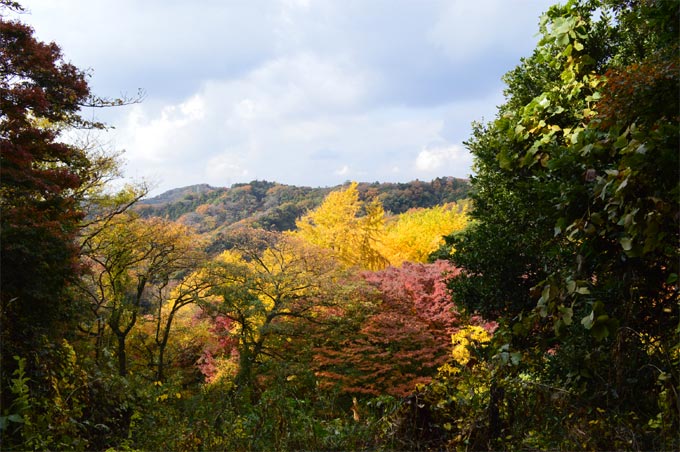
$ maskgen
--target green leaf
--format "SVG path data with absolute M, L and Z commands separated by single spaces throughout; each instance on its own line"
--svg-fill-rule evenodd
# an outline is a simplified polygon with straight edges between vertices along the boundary
M 677 280 L 678 282 L 678 274 L 676 273 L 671 273 L 668 277 L 666 281 L 667 284 L 671 284 L 676 282 Z
M 632 240 L 631 238 L 626 236 L 627 237 L 623 237 L 619 240 L 622 247 L 624 251 L 630 251 L 632 248 Z
M 497 154 L 497 158 L 500 166 L 503 169 L 509 170 L 512 166 L 512 161 L 506 150 L 503 150 Z
M 596 212 L 594 213 L 592 213 L 590 217 L 590 221 L 591 221 L 597 225 L 601 225 L 605 222 L 604 221 L 601 214 Z
M 520 336 L 526 335 L 527 331 L 528 331 L 526 326 L 521 322 L 518 322 L 513 325 L 512 330 L 513 334 Z
M 576 288 L 576 282 L 572 280 L 569 280 L 567 283 L 567 289 L 569 294 L 573 294 L 575 292 Z
M 594 311 L 588 315 L 584 317 L 581 321 L 581 323 L 585 328 L 589 330 L 593 327 L 595 316 Z
M 606 324 L 604 323 L 597 323 L 599 324 L 595 324 L 591 330 L 591 333 L 596 340 L 600 341 L 605 338 L 609 336 L 609 330 Z
M 593 311 L 595 314 L 596 315 L 602 315 L 600 314 L 604 312 L 604 304 L 601 300 L 597 300 L 593 305 Z
M 563 321 L 565 325 L 570 325 L 572 324 L 573 314 L 573 309 L 570 307 L 565 307 L 563 306 L 559 308 L 561 314 L 562 320 Z
M 581 131 L 582 133 L 584 129 L 580 127 L 575 127 L 571 136 L 571 143 L 575 145 L 576 144 L 577 144 L 580 138 L 581 134 Z
M 624 147 L 628 144 L 628 140 L 626 135 L 624 134 L 623 134 L 619 136 L 614 144 L 615 149 L 620 149 Z
M 548 283 L 543 289 L 540 301 L 541 301 L 545 304 L 546 303 L 551 299 L 550 292 L 551 287 Z
M 18 414 L 14 413 L 16 414 L 10 414 L 7 418 L 9 421 L 17 423 L 23 423 L 25 422 L 22 416 Z
M 619 185 L 616 190 L 616 192 L 617 192 L 626 187 L 628 183 L 628 177 L 626 177 Z
M 568 43 L 569 45 L 569 35 L 566 33 L 565 33 L 557 36 L 557 44 L 560 46 L 566 46 Z

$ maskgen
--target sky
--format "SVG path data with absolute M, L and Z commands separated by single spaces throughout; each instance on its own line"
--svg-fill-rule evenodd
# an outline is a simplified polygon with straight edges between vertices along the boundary
M 503 99 L 502 76 L 532 52 L 536 44 L 539 17 L 555 0 L 55 0 L 22 0 L 28 12 L 18 18 L 34 28 L 39 39 L 59 43 L 67 61 L 88 72 L 93 93 L 105 97 L 134 96 L 140 88 L 144 93 L 143 102 L 118 108 L 83 112 L 86 117 L 93 115 L 115 127 L 96 138 L 107 149 L 124 151 L 126 178 L 150 182 L 153 195 L 172 188 L 201 183 L 222 187 L 257 179 L 304 186 L 333 186 L 348 181 L 408 182 L 417 179 L 427 181 L 444 176 L 469 177 L 473 160 L 463 143 L 470 137 L 472 122 L 492 120 Z

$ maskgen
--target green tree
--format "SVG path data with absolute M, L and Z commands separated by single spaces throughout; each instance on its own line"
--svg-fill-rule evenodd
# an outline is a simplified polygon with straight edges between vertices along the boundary
M 497 345 L 523 350 L 522 368 L 550 387 L 561 388 L 578 398 L 570 400 L 572 410 L 597 406 L 614 429 L 598 430 L 605 420 L 585 417 L 593 428 L 588 441 L 595 447 L 622 447 L 631 428 L 646 449 L 677 447 L 678 405 L 678 247 L 680 240 L 678 122 L 679 117 L 678 34 L 678 8 L 674 2 L 612 1 L 573 1 L 551 8 L 541 21 L 542 39 L 533 55 L 505 76 L 507 100 L 493 123 L 477 126 L 468 145 L 475 158 L 473 227 L 448 240 L 457 250 L 451 260 L 465 270 L 465 276 L 450 282 L 458 300 L 469 309 L 503 319 Z M 561 434 L 574 434 L 565 423 Z

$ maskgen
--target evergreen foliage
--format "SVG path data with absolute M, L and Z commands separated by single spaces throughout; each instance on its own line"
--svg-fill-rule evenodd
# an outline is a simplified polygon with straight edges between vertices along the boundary
M 573 1 L 551 8 L 541 21 L 542 40 L 533 55 L 506 76 L 507 99 L 494 122 L 478 126 L 468 145 L 475 158 L 476 177 L 472 178 L 474 227 L 447 240 L 456 250 L 451 261 L 464 269 L 464 276 L 450 281 L 457 301 L 471 312 L 480 312 L 501 322 L 492 351 L 517 353 L 514 365 L 497 367 L 493 376 L 505 395 L 485 402 L 499 410 L 533 399 L 552 415 L 566 420 L 559 430 L 561 436 L 542 435 L 531 429 L 556 421 L 541 414 L 533 418 L 533 425 L 519 425 L 509 410 L 500 416 L 508 427 L 486 431 L 485 444 L 500 444 L 504 435 L 512 434 L 519 447 L 534 447 L 526 435 L 530 433 L 539 444 L 568 447 L 668 449 L 678 447 L 677 434 L 680 411 L 678 403 L 678 300 L 680 161 L 678 128 L 680 79 L 678 75 L 678 7 L 671 2 Z M 584 423 L 594 426 L 598 438 L 578 434 Z M 515 385 L 522 376 L 530 378 L 537 390 Z M 545 391 L 560 403 L 539 402 Z

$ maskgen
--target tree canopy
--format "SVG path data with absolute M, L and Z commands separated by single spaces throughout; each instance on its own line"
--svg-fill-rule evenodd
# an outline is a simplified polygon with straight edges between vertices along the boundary
M 585 403 L 601 406 L 610 413 L 631 410 L 647 419 L 664 418 L 663 426 L 645 432 L 649 439 L 661 432 L 665 439 L 678 424 L 678 410 L 659 408 L 658 399 L 677 401 L 677 351 L 678 299 L 680 163 L 679 143 L 678 8 L 673 2 L 573 1 L 552 8 L 543 16 L 540 27 L 542 38 L 534 54 L 505 76 L 507 100 L 492 123 L 478 124 L 468 146 L 475 158 L 475 175 L 472 179 L 474 225 L 462 234 L 449 237 L 448 241 L 457 251 L 450 259 L 464 270 L 464 276 L 450 281 L 458 301 L 468 308 L 502 320 L 507 347 L 523 351 L 527 369 L 537 365 L 547 384 L 575 392 Z M 634 396 L 643 387 L 655 396 L 643 399 Z M 622 440 L 613 433 L 606 435 L 610 445 Z M 541 357 L 550 352 L 552 356 L 547 367 Z M 624 416 L 611 422 L 628 423 Z
M 79 189 L 90 166 L 87 156 L 82 150 L 59 141 L 62 129 L 82 123 L 78 111 L 90 94 L 84 72 L 65 62 L 58 46 L 37 41 L 33 36 L 33 30 L 26 25 L 0 17 L 0 199 L 2 210 L 1 244 L 2 248 L 2 311 L 5 341 L 22 340 L 19 336 L 28 331 L 28 327 L 49 330 L 68 308 L 63 299 L 65 289 L 78 276 L 78 251 L 74 241 L 83 213 L 74 194 Z

